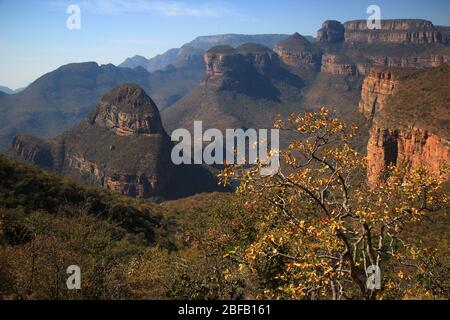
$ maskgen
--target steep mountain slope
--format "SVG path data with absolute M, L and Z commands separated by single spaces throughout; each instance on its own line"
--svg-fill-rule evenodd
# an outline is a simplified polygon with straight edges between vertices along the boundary
M 215 189 L 215 180 L 206 169 L 200 166 L 174 166 L 170 158 L 172 144 L 162 125 L 158 109 L 149 96 L 137 85 L 128 84 L 122 85 L 107 93 L 83 121 L 74 128 L 51 140 L 41 140 L 28 136 L 19 136 L 15 138 L 9 154 L 16 159 L 30 162 L 42 168 L 52 169 L 68 176 L 112 190 L 121 194 L 143 198 L 161 196 L 172 198 Z
M 16 93 L 15 91 L 9 88 L 4 86 L 0 86 L 0 92 L 8 94 L 12 94 Z
M 433 174 L 438 174 L 443 165 L 449 165 L 450 153 L 450 136 L 449 132 L 450 122 L 450 64 L 445 64 L 438 67 L 423 71 L 419 70 L 379 69 L 373 70 L 366 79 L 361 102 L 361 111 L 365 112 L 366 116 L 373 117 L 373 123 L 368 148 L 368 168 L 369 181 L 373 186 L 382 181 L 386 167 L 392 164 L 402 168 L 409 167 L 416 168 L 424 165 Z M 368 113 L 365 106 L 377 105 Z
M 143 56 L 137 55 L 126 59 L 124 62 L 119 65 L 118 66 L 118 67 L 129 68 L 133 69 L 138 67 L 140 66 L 147 70 L 148 70 L 147 66 L 149 62 L 149 60 Z
M 60 133 L 71 126 L 85 116 L 92 106 L 105 92 L 122 83 L 127 82 L 138 83 L 148 90 L 150 88 L 148 72 L 142 69 L 123 69 L 108 65 L 100 66 L 93 62 L 70 64 L 62 67 L 39 78 L 23 91 L 5 100 L 0 100 L 0 110 L 3 116 L 0 120 L 0 147 L 8 146 L 16 134 L 28 134 L 43 138 L 50 137 Z

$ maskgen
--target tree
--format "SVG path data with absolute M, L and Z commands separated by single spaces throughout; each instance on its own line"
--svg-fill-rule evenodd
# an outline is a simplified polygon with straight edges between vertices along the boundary
M 282 165 L 274 176 L 264 177 L 259 174 L 262 163 L 252 168 L 234 165 L 227 167 L 220 175 L 222 182 L 227 185 L 232 179 L 239 179 L 240 185 L 238 192 L 248 196 L 247 210 L 257 215 L 258 238 L 246 250 L 244 259 L 250 270 L 261 275 L 263 287 L 261 297 L 270 298 L 314 299 L 372 299 L 385 297 L 388 293 L 400 287 L 400 282 L 426 272 L 418 258 L 425 249 L 416 247 L 401 237 L 404 225 L 419 221 L 427 214 L 442 207 L 448 199 L 440 193 L 441 184 L 422 168 L 415 170 L 391 168 L 385 181 L 375 188 L 370 188 L 366 182 L 366 160 L 350 146 L 357 127 L 348 127 L 323 107 L 317 113 L 308 112 L 302 115 L 291 115 L 287 121 L 276 120 L 275 127 L 295 137 L 288 148 L 279 152 Z M 371 271 L 378 277 L 380 269 L 382 277 L 380 287 L 372 284 Z

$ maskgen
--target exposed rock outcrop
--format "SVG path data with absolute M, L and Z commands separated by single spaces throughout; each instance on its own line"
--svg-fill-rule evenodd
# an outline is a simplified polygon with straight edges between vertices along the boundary
M 425 167 L 431 175 L 439 176 L 442 167 L 450 164 L 450 138 L 448 130 L 450 109 L 450 64 L 445 64 L 439 67 L 428 70 L 376 69 L 372 70 L 364 81 L 363 91 L 359 110 L 369 117 L 373 117 L 373 124 L 367 149 L 368 165 L 368 180 L 371 186 L 375 186 L 384 180 L 387 166 L 394 165 L 400 168 L 412 168 Z M 449 179 L 447 174 L 443 179 Z
M 143 135 L 162 134 L 164 133 L 159 112 L 155 104 L 142 89 L 138 89 L 134 86 L 123 86 L 113 90 L 104 96 L 97 106 L 96 110 L 91 116 L 91 122 L 111 130 L 116 134 L 122 136 Z
M 321 62 L 321 53 L 319 49 L 313 44 L 296 32 L 295 34 L 286 39 L 281 41 L 275 46 L 274 50 L 285 64 L 300 68 L 309 68 L 317 71 L 320 70 Z
M 376 66 L 394 67 L 409 68 L 416 68 L 425 69 L 439 66 L 450 61 L 450 54 L 448 55 L 424 54 L 420 55 L 400 56 L 388 56 L 370 55 L 365 56 L 371 61 L 371 65 Z
M 303 84 L 297 76 L 291 74 L 282 64 L 277 54 L 270 49 L 258 44 L 250 43 L 239 46 L 237 49 L 227 46 L 221 46 L 210 49 L 205 55 L 205 62 L 207 66 L 207 73 L 201 83 L 203 85 L 214 86 L 222 90 L 240 93 L 256 98 L 268 99 L 275 100 L 279 94 L 273 83 L 275 79 L 282 81 L 296 82 L 297 87 Z
M 228 77 L 237 79 L 254 71 L 264 75 L 274 74 L 280 71 L 280 62 L 277 54 L 268 48 L 258 44 L 244 44 L 236 49 L 229 46 L 221 46 L 215 47 L 207 51 L 204 57 L 207 68 L 207 76 L 211 79 Z
M 244 44 L 238 47 L 237 50 L 239 54 L 244 56 L 247 64 L 250 65 L 249 68 L 253 68 L 259 73 L 263 75 L 274 75 L 280 72 L 280 62 L 279 58 L 275 52 L 268 48 L 258 44 L 248 43 L 249 44 Z
M 345 31 L 344 27 L 341 22 L 332 20 L 328 20 L 323 23 L 322 28 L 318 31 L 317 36 L 317 40 L 322 43 L 326 43 L 330 44 L 342 42 L 344 41 L 344 35 Z
M 51 149 L 49 145 L 45 143 L 41 140 L 30 136 L 18 136 L 13 139 L 12 148 L 17 156 L 26 161 L 31 162 L 42 168 L 53 168 L 53 159 Z
M 321 71 L 327 73 L 338 75 L 352 76 L 358 74 L 357 69 L 355 65 L 351 61 L 349 58 L 343 55 L 331 54 L 325 54 L 322 58 L 322 64 Z
M 441 169 L 444 165 L 448 165 L 450 158 L 450 144 L 449 140 L 432 133 L 428 131 L 416 128 L 392 129 L 381 128 L 376 125 L 372 128 L 367 150 L 368 156 L 368 181 L 371 186 L 375 186 L 385 178 L 386 168 L 392 164 L 400 168 L 414 168 L 425 167 L 429 172 L 437 177 Z
M 367 118 L 371 118 L 379 111 L 385 107 L 388 99 L 394 92 L 398 83 L 398 75 L 395 69 L 377 68 L 373 68 L 366 77 L 363 82 L 361 98 L 359 105 L 359 111 L 364 114 Z
M 226 75 L 237 75 L 245 71 L 241 69 L 245 64 L 245 60 L 243 56 L 239 54 L 237 50 L 230 46 L 219 46 L 211 49 L 206 52 L 204 56 L 206 67 L 207 76 L 214 78 L 215 77 L 220 77 Z
M 437 28 L 441 34 L 442 36 L 442 42 L 446 44 L 449 44 L 450 42 L 450 27 L 448 26 L 437 26 Z
M 381 20 L 381 29 L 372 30 L 368 29 L 366 20 L 359 20 L 346 22 L 344 25 L 345 31 L 345 42 L 349 42 L 353 43 L 357 42 L 372 43 L 410 43 L 421 44 L 442 43 L 442 36 L 438 29 L 429 21 L 416 19 L 399 19 L 395 20 Z

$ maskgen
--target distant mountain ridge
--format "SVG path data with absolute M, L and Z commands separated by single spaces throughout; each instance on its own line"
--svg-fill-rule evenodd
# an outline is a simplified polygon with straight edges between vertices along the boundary
M 68 64 L 46 74 L 35 81 L 22 91 L 14 95 L 0 94 L 0 111 L 3 115 L 0 119 L 0 149 L 7 147 L 15 136 L 19 134 L 33 135 L 39 138 L 50 138 L 68 129 L 85 116 L 90 109 L 106 92 L 123 83 L 132 83 L 140 85 L 147 92 L 152 94 L 157 104 L 163 108 L 175 102 L 187 93 L 199 80 L 203 74 L 203 70 L 195 66 L 187 66 L 179 68 L 171 68 L 155 72 L 151 74 L 142 67 L 138 67 L 134 69 L 124 68 L 119 68 L 111 64 L 107 65 L 99 65 L 94 62 Z
M 214 46 L 223 45 L 229 45 L 235 47 L 239 46 L 245 43 L 257 43 L 272 48 L 280 41 L 288 37 L 288 35 L 280 34 L 245 35 L 239 34 L 224 34 L 222 35 L 201 36 L 185 44 L 180 48 L 174 48 L 169 50 L 164 53 L 149 59 L 139 56 L 128 58 L 122 63 L 117 66 L 122 67 L 133 68 L 140 66 L 151 72 L 164 69 L 171 64 L 177 65 L 177 60 L 180 60 L 180 56 L 186 48 L 193 48 L 198 49 L 198 55 L 202 55 L 206 51 Z M 313 37 L 309 36 L 308 38 L 310 41 L 314 41 Z
M 4 86 L 0 86 L 0 92 L 2 92 L 8 94 L 12 94 L 16 93 L 16 91 Z

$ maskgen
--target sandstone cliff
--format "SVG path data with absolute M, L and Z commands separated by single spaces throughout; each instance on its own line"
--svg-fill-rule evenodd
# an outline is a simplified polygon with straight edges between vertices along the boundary
M 278 55 L 282 61 L 288 65 L 293 66 L 299 68 L 309 68 L 318 71 L 321 65 L 321 57 L 322 55 L 320 51 L 315 45 L 311 43 L 305 38 L 296 32 L 295 34 L 286 39 L 281 41 L 275 46 L 274 50 Z
M 344 55 L 334 54 L 325 54 L 322 58 L 322 63 L 321 72 L 330 73 L 330 74 L 339 75 L 352 76 L 357 74 L 358 72 L 356 67 L 348 57 Z
M 335 43 L 339 43 L 344 41 L 344 37 L 345 31 L 344 27 L 341 22 L 332 20 L 328 20 L 323 23 L 322 28 L 318 31 L 317 35 L 317 39 L 319 42 L 332 44 Z
M 371 119 L 377 113 L 386 106 L 388 98 L 394 94 L 401 79 L 407 77 L 408 75 L 418 71 L 414 69 L 384 68 L 382 67 L 378 67 L 370 70 L 363 82 L 361 94 L 361 99 L 359 105 L 359 111 L 364 114 L 367 118 Z
M 442 43 L 442 35 L 432 22 L 424 20 L 402 19 L 396 20 L 381 20 L 381 29 L 373 30 L 367 29 L 367 20 L 360 20 L 347 22 L 344 24 L 345 32 L 345 42 L 383 43 L 410 43 L 421 44 Z
M 437 176 L 441 168 L 450 163 L 450 137 L 448 129 L 450 124 L 450 64 L 445 64 L 439 67 L 423 71 L 416 70 L 384 69 L 373 70 L 365 80 L 360 106 L 360 111 L 367 116 L 373 117 L 373 124 L 367 149 L 369 182 L 373 187 L 383 180 L 387 166 L 395 165 L 401 168 L 417 168 L 423 166 L 428 169 L 430 173 Z
M 371 186 L 375 186 L 385 178 L 385 174 L 386 168 L 390 165 L 395 165 L 400 168 L 415 168 L 424 167 L 433 175 L 438 176 L 440 171 L 444 166 L 449 164 L 450 158 L 450 143 L 448 139 L 432 133 L 430 131 L 413 127 L 409 128 L 393 129 L 380 128 L 377 124 L 372 128 L 367 150 L 368 160 L 368 181 Z
M 337 21 L 326 21 L 317 34 L 317 41 L 314 45 L 320 48 L 323 53 L 321 71 L 336 75 L 367 75 L 371 67 L 377 66 L 411 68 L 428 68 L 435 67 L 450 61 L 450 48 L 448 44 L 449 27 L 435 27 L 432 22 L 424 20 L 402 19 L 395 20 L 382 20 L 380 30 L 368 30 L 366 20 L 349 21 L 343 24 Z M 295 61 L 288 63 L 294 65 Z
M 273 75 L 280 71 L 280 62 L 277 54 L 268 48 L 258 44 L 245 44 L 235 49 L 235 48 L 228 46 L 221 46 L 215 47 L 207 51 L 204 56 L 206 67 L 206 75 L 211 80 L 227 77 L 232 78 L 236 80 L 247 75 L 252 72 L 257 72 L 262 75 Z

